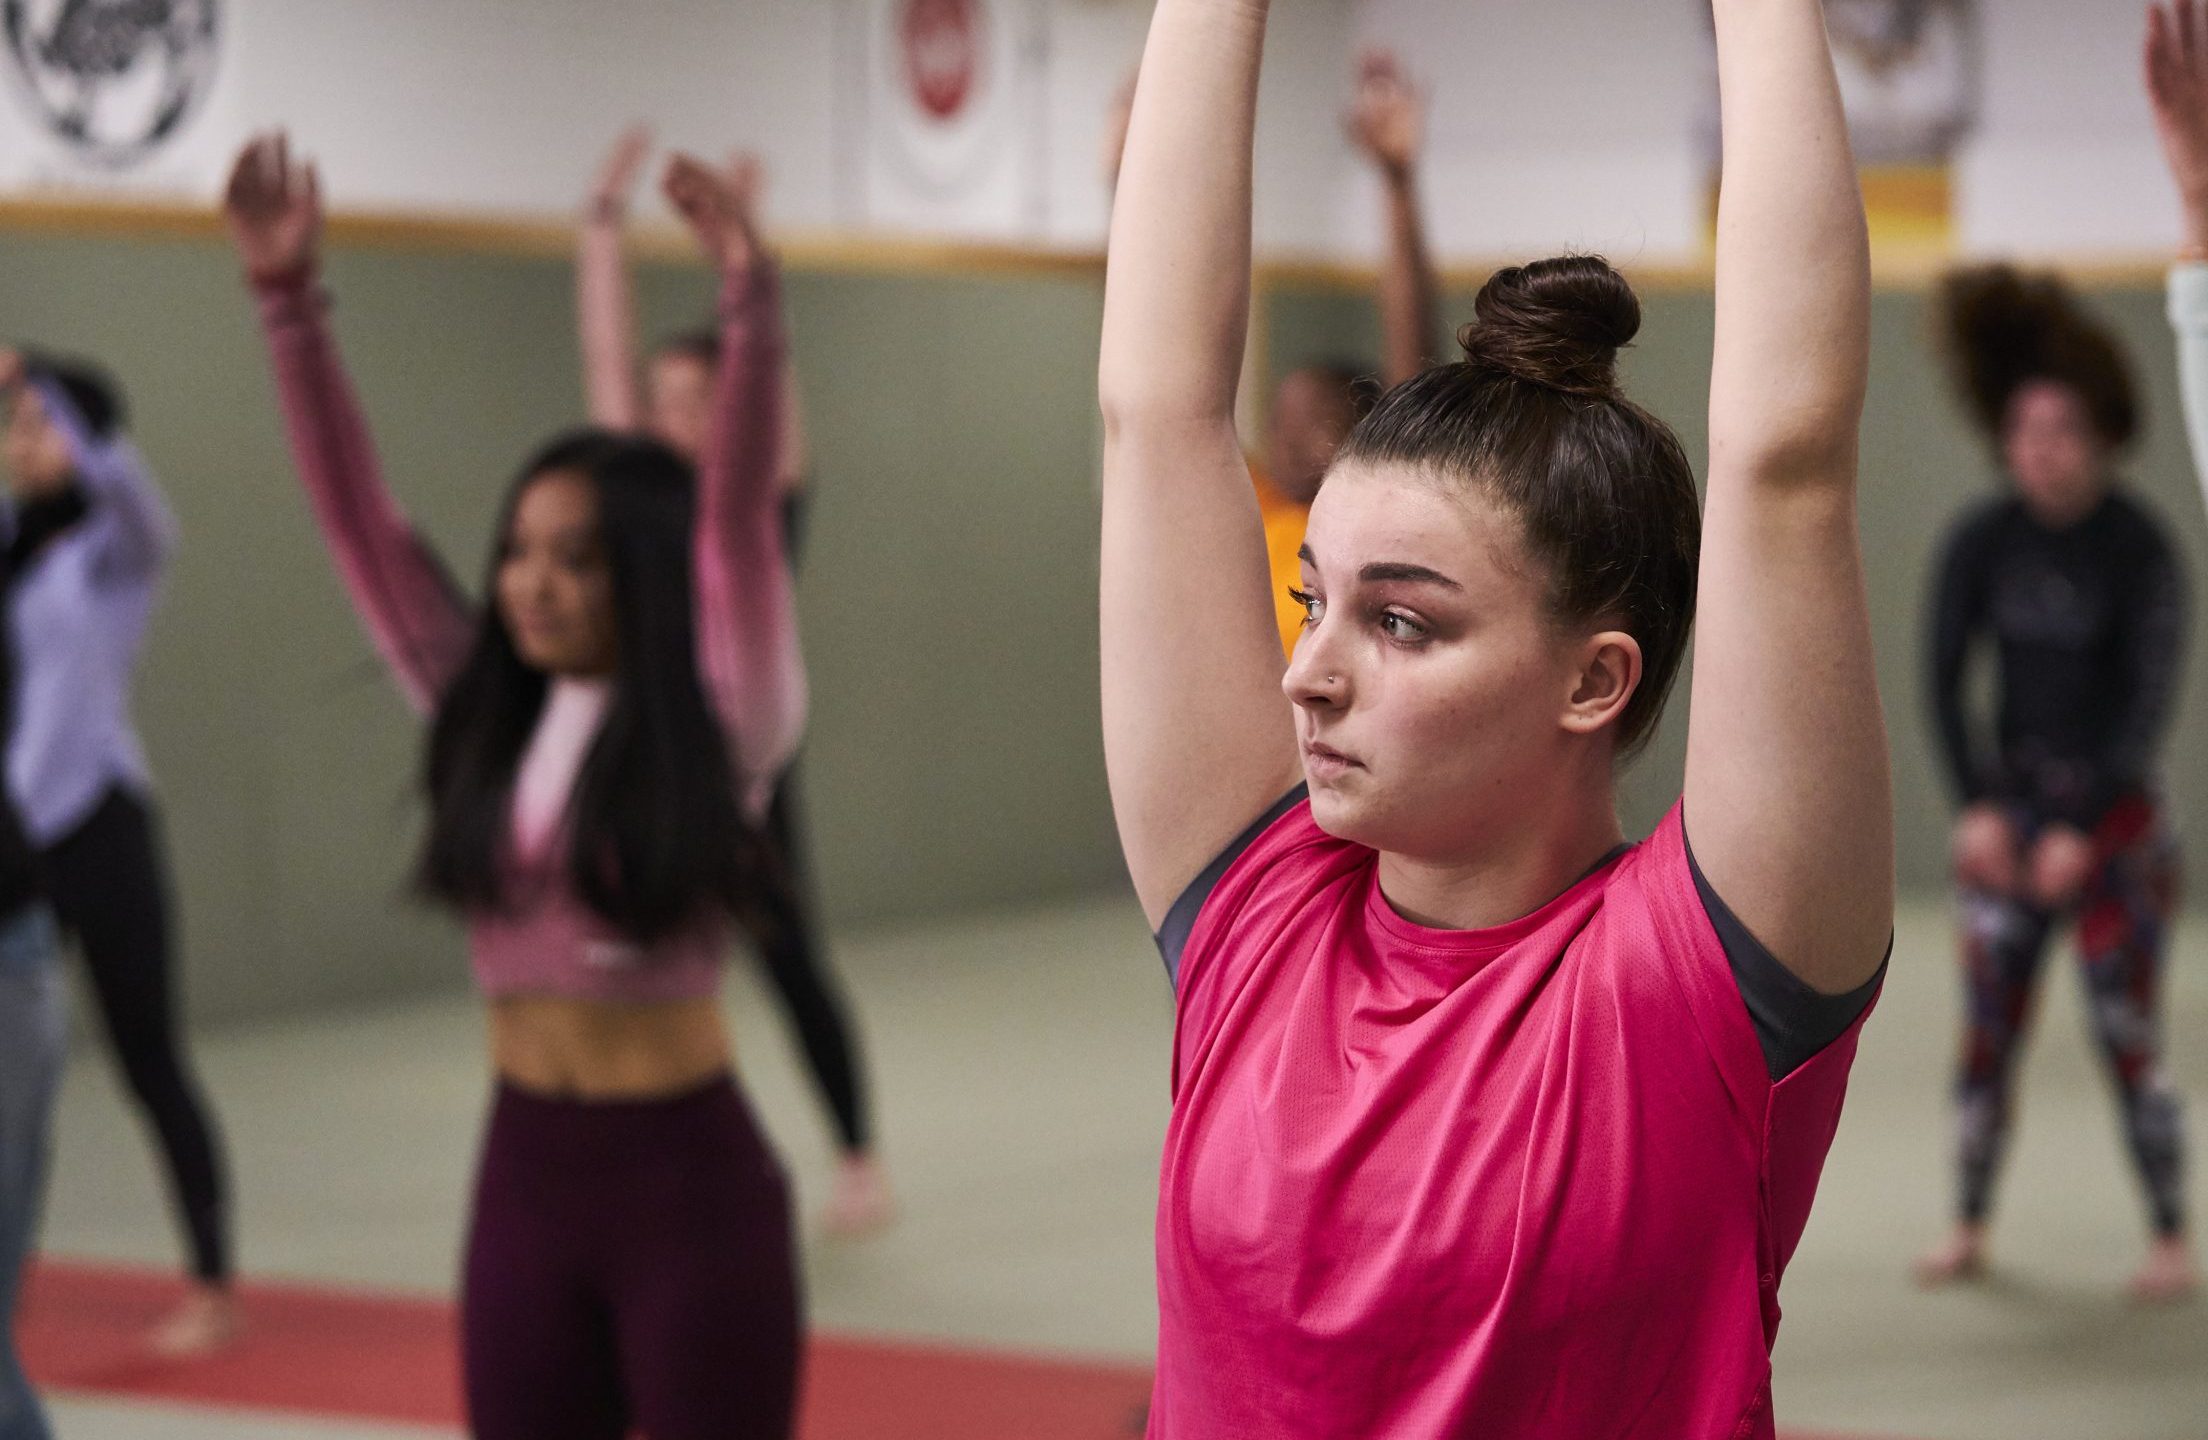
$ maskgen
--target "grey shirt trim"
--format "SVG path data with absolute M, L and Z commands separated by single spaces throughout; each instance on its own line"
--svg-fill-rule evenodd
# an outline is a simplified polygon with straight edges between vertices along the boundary
M 1697 892 L 1723 947 L 1765 1057 L 1768 1077 L 1775 1083 L 1787 1077 L 1846 1033 L 1870 1006 L 1884 980 L 1892 948 L 1874 976 L 1861 987 L 1837 996 L 1817 991 L 1793 973 L 1762 944 L 1714 890 L 1695 858 L 1690 840 L 1685 847 Z
M 1238 835 L 1184 890 L 1170 908 L 1154 938 L 1162 955 L 1170 982 L 1177 991 L 1180 961 L 1202 907 L 1227 871 L 1262 834 L 1308 796 L 1308 784 L 1299 784 Z

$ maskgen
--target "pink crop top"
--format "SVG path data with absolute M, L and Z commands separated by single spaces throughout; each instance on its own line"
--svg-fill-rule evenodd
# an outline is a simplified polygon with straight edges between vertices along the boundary
M 778 278 L 770 266 L 726 278 L 720 306 L 721 354 L 712 430 L 699 468 L 694 560 L 698 673 L 733 745 L 746 815 L 760 819 L 803 730 L 805 688 L 789 573 L 780 538 L 776 477 L 779 465 L 782 335 Z M 293 459 L 343 581 L 379 652 L 416 710 L 426 715 L 464 661 L 477 625 L 476 611 L 393 502 L 384 484 L 369 432 L 327 322 L 327 302 L 311 274 L 256 287 Z M 615 932 L 570 891 L 560 853 L 560 818 L 609 696 L 602 683 L 555 681 L 516 783 L 512 910 L 469 917 L 470 958 L 486 995 L 541 994 L 615 1003 L 648 1003 L 707 997 L 715 991 L 726 926 L 717 919 L 644 947 Z

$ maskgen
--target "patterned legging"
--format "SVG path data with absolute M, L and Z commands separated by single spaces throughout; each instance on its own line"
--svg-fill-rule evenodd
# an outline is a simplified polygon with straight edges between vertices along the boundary
M 2081 966 L 2093 1029 L 2117 1090 L 2127 1139 L 2157 1233 L 2174 1236 L 2184 1229 L 2181 1104 L 2162 1067 L 2159 983 L 2167 926 L 2176 901 L 2176 853 L 2150 802 L 2133 797 L 2114 808 L 2093 835 L 2097 861 L 2076 911 Z M 1961 894 L 1967 1021 L 1957 1091 L 1960 1113 L 1960 1210 L 1966 1221 L 1982 1221 L 1990 1211 L 1993 1183 L 2009 1138 L 2015 1057 L 2031 1019 L 2038 975 L 2050 935 L 2063 916 L 2011 897 L 1966 889 Z

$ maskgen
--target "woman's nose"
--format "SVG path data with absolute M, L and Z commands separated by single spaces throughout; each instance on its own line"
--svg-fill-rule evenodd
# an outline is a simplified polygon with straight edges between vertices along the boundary
M 1323 618 L 1319 625 L 1306 627 L 1299 638 L 1283 680 L 1284 694 L 1296 705 L 1311 707 L 1339 705 L 1347 696 L 1346 667 L 1339 663 L 1338 648 L 1328 636 Z

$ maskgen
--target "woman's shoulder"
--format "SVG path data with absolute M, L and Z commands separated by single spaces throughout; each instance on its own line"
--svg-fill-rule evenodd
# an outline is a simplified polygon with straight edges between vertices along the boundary
M 2129 486 L 2120 486 L 2110 491 L 2103 513 L 2109 530 L 2124 543 L 2144 551 L 2158 554 L 2172 550 L 2170 523 L 2156 504 Z
M 1953 516 L 1945 531 L 1946 546 L 1952 554 L 1992 541 L 2015 524 L 2024 514 L 2021 502 L 2012 494 L 2003 492 L 1976 498 Z
M 1285 899 L 1320 887 L 1343 869 L 1343 857 L 1370 856 L 1370 851 L 1327 834 L 1312 816 L 1307 786 L 1299 785 L 1258 816 L 1195 877 L 1171 906 L 1155 937 L 1168 972 L 1177 986 L 1184 956 L 1200 942 L 1208 944 L 1229 921 L 1265 901 Z

